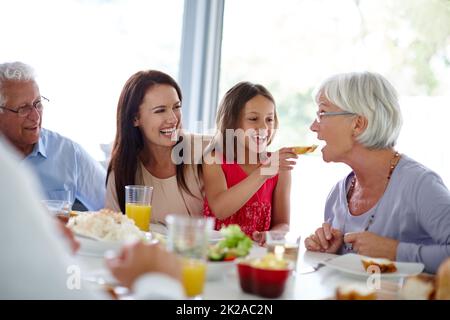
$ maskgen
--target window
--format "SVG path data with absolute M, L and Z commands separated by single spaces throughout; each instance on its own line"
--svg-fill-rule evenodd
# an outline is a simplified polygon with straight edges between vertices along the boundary
M 316 108 L 311 95 L 313 90 L 323 79 L 336 73 L 359 70 L 371 70 L 385 75 L 399 91 L 404 119 L 404 126 L 399 140 L 397 149 L 423 163 L 440 174 L 450 187 L 450 152 L 442 138 L 448 134 L 450 91 L 450 3 L 444 0 L 430 2 L 418 0 L 381 1 L 359 0 L 321 0 L 315 1 L 285 0 L 281 1 L 267 0 L 227 0 L 225 4 L 219 100 L 231 86 L 242 80 L 247 80 L 265 85 L 275 97 L 280 118 L 280 129 L 272 147 L 303 145 L 314 142 L 316 137 L 309 130 Z M 332 186 L 349 172 L 349 168 L 341 164 L 326 164 L 321 160 L 320 151 L 310 156 L 300 157 L 293 175 L 291 210 L 291 226 L 306 236 L 322 223 L 324 203 Z
M 116 111 L 118 98 L 125 81 L 135 72 L 146 69 L 160 69 L 177 78 L 179 59 L 184 1 L 175 0 L 162 1 L 156 0 L 68 0 L 64 1 L 48 0 L 35 1 L 31 0 L 18 0 L 16 1 L 2 1 L 1 8 L 0 30 L 10 30 L 2 33 L 2 50 L 0 50 L 0 61 L 22 61 L 34 67 L 37 74 L 37 79 L 42 94 L 50 98 L 51 102 L 44 112 L 43 127 L 59 132 L 79 143 L 98 160 L 102 160 L 104 156 L 99 147 L 100 144 L 109 143 L 114 139 L 116 128 Z

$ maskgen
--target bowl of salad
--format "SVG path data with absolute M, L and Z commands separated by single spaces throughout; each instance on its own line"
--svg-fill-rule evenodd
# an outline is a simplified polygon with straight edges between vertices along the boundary
M 212 281 L 223 279 L 224 276 L 232 270 L 234 271 L 235 259 L 244 257 L 248 255 L 253 244 L 252 240 L 243 232 L 238 225 L 230 225 L 219 230 L 223 237 L 223 239 L 214 244 L 209 246 L 208 251 L 207 276 L 207 280 Z

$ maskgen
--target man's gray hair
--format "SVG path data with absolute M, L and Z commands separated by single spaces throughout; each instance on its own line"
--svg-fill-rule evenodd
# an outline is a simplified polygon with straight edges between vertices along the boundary
M 402 123 L 402 117 L 399 105 L 397 93 L 394 87 L 380 74 L 368 72 L 356 72 L 339 74 L 326 79 L 317 90 L 318 94 L 323 94 L 331 102 L 343 110 L 363 116 L 369 121 L 366 130 L 356 138 L 364 146 L 371 149 L 380 149 L 392 147 L 395 145 L 401 129 Z
M 0 64 L 0 106 L 4 102 L 4 98 L 2 92 L 3 85 L 7 81 L 35 81 L 35 75 L 34 71 L 32 67 L 22 62 L 12 62 L 8 63 L 4 63 Z

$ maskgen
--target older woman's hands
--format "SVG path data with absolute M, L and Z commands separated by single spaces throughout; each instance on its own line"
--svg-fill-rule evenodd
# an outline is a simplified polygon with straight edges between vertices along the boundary
M 343 235 L 341 231 L 337 229 L 333 229 L 329 223 L 323 223 L 322 227 L 318 228 L 315 233 L 311 235 L 305 239 L 305 246 L 308 250 L 313 251 L 317 251 L 329 253 L 336 253 L 343 244 Z
M 150 272 L 157 272 L 165 274 L 179 280 L 181 279 L 181 262 L 177 256 L 167 251 L 158 244 L 145 244 L 141 242 L 137 242 L 123 248 L 121 253 L 118 257 L 107 259 L 106 263 L 114 276 L 125 286 L 131 288 L 136 279 L 143 274 Z
M 344 238 L 344 242 L 352 245 L 352 250 L 359 254 L 368 256 L 372 257 L 387 258 L 391 260 L 396 260 L 397 246 L 398 248 L 399 241 L 390 238 L 382 237 L 371 232 L 363 231 L 365 232 L 359 232 L 349 233 L 345 234 Z

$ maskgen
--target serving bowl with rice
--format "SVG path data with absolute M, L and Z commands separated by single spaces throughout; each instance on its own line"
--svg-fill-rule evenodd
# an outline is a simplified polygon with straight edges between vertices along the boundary
M 67 226 L 74 232 L 75 236 L 81 245 L 79 254 L 95 256 L 103 256 L 106 251 L 111 250 L 116 251 L 121 248 L 125 242 L 139 240 L 150 240 L 152 234 L 140 231 L 133 221 L 126 216 L 119 212 L 114 212 L 107 209 L 103 209 L 97 212 L 83 212 L 69 219 Z

